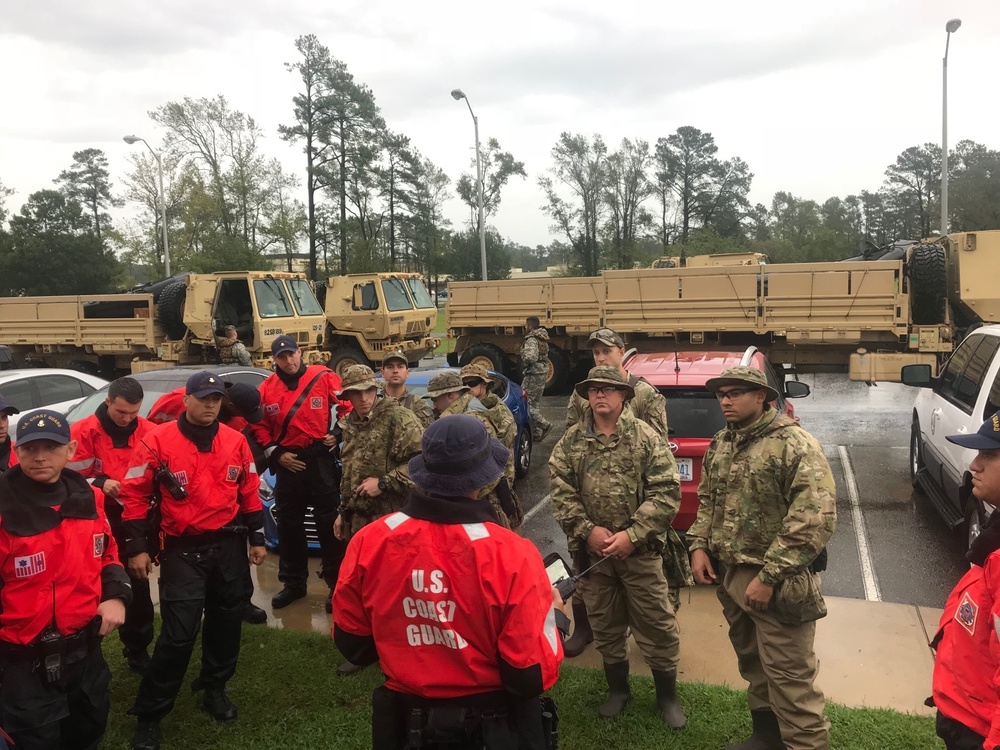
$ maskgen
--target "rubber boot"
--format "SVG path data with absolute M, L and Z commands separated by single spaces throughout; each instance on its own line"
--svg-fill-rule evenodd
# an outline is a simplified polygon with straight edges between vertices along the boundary
M 745 742 L 727 745 L 725 750 L 787 750 L 782 740 L 777 719 L 773 712 L 766 710 L 751 710 L 751 716 L 753 727 L 752 735 Z
M 651 670 L 655 685 L 657 704 L 660 711 L 660 717 L 667 726 L 672 729 L 680 729 L 686 725 L 686 719 L 677 694 L 676 683 L 676 669 L 667 671 Z
M 572 609 L 573 613 L 574 629 L 572 634 L 563 644 L 564 653 L 566 657 L 574 657 L 580 655 L 593 640 L 593 635 L 585 604 L 579 596 L 574 596 Z
M 604 671 L 609 687 L 609 693 L 607 697 L 598 709 L 598 714 L 603 718 L 614 718 L 620 715 L 628 704 L 631 698 L 631 693 L 629 685 L 629 664 L 627 661 L 613 664 L 604 663 Z

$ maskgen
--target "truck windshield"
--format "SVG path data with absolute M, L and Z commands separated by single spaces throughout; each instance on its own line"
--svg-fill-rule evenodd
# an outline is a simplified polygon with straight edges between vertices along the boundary
M 388 311 L 398 311 L 414 308 L 407 294 L 403 280 L 396 278 L 389 279 L 383 279 L 381 283 L 384 297 Z
M 294 278 L 286 280 L 287 282 L 294 305 L 299 315 L 322 315 L 323 311 L 311 289 L 309 284 L 303 279 Z
M 271 278 L 254 280 L 254 291 L 260 316 L 264 318 L 289 317 L 293 315 L 292 309 L 284 286 L 280 281 Z
M 415 302 L 417 308 L 433 308 L 435 305 L 422 281 L 417 278 L 410 278 L 405 281 Z

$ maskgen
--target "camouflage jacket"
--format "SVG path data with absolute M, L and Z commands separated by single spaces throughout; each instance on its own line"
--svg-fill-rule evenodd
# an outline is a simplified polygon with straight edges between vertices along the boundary
M 686 534 L 690 549 L 705 549 L 725 563 L 762 565 L 760 580 L 770 586 L 803 571 L 829 542 L 836 525 L 836 489 L 830 467 L 819 443 L 792 419 L 770 407 L 757 422 L 743 429 L 726 428 L 715 435 L 705 455 L 698 493 L 700 505 L 696 520 Z
M 237 339 L 218 339 L 218 350 L 220 361 L 224 364 L 237 364 L 245 366 L 252 366 L 252 360 L 250 355 L 244 344 Z
M 434 415 L 433 410 L 428 401 L 404 389 L 403 397 L 398 399 L 401 405 L 413 412 L 425 430 L 434 420 Z
M 422 428 L 414 414 L 392 397 L 383 397 L 377 401 L 367 418 L 361 418 L 353 411 L 338 421 L 343 434 L 341 457 L 343 466 L 340 511 L 351 515 L 351 533 L 385 514 L 399 510 L 413 485 L 408 474 L 408 460 L 421 451 Z M 377 497 L 360 497 L 353 492 L 361 482 L 370 477 L 384 478 L 389 488 Z
M 674 458 L 666 445 L 648 425 L 624 411 L 618 422 L 616 433 L 608 438 L 595 432 L 592 420 L 571 426 L 556 445 L 549 459 L 551 497 L 554 517 L 567 535 L 571 553 L 582 547 L 595 526 L 602 526 L 614 532 L 626 529 L 630 540 L 637 545 L 645 544 L 656 550 L 662 549 L 662 536 L 668 529 L 680 506 L 680 486 Z
M 669 442 L 668 428 L 665 399 L 655 387 L 634 375 L 629 374 L 629 379 L 635 390 L 635 397 L 627 402 L 626 407 L 633 415 L 653 428 L 664 443 Z M 567 428 L 590 418 L 590 404 L 574 390 L 567 405 Z
M 489 393 L 478 401 L 486 408 L 496 436 L 508 449 L 513 449 L 514 443 L 517 433 L 517 426 L 512 413 L 503 401 L 497 395 Z
M 520 353 L 521 372 L 526 375 L 533 374 L 546 374 L 548 370 L 548 346 L 549 334 L 545 328 L 538 328 L 525 334 Z

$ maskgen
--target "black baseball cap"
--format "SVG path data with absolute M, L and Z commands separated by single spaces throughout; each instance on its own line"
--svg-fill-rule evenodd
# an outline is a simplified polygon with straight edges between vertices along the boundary
M 17 427 L 15 438 L 15 445 L 21 445 L 38 440 L 48 440 L 63 445 L 70 442 L 71 436 L 69 423 L 65 415 L 57 411 L 45 409 L 40 409 L 30 413 L 21 419 Z
M 235 383 L 228 386 L 227 397 L 236 411 L 251 424 L 259 423 L 263 418 L 263 411 L 259 391 L 248 384 L 242 383 Z
M 13 414 L 17 414 L 20 413 L 20 410 L 10 403 L 0 394 L 0 414 L 5 414 L 9 416 Z
M 200 371 L 191 376 L 186 383 L 185 394 L 200 398 L 204 398 L 212 394 L 227 395 L 225 385 L 221 378 L 208 371 Z
M 278 354 L 297 351 L 299 348 L 297 341 L 290 335 L 280 335 L 272 341 L 271 348 L 272 356 L 277 356 Z
M 945 436 L 948 441 L 966 448 L 978 450 L 1000 450 L 1000 410 L 984 422 L 976 433 Z

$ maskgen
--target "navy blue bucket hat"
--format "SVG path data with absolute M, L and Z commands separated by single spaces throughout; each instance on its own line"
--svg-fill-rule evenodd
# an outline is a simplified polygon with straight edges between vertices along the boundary
M 460 414 L 447 416 L 437 420 L 424 432 L 422 440 L 422 453 L 408 461 L 409 476 L 417 486 L 429 494 L 452 496 L 464 495 L 487 486 L 502 476 L 509 456 L 509 451 L 502 443 L 489 435 L 483 423 L 475 417 Z

